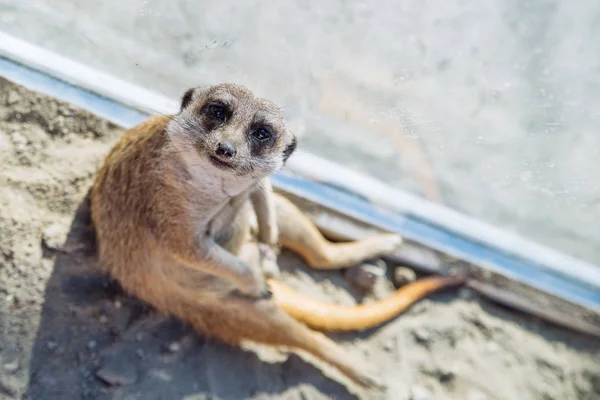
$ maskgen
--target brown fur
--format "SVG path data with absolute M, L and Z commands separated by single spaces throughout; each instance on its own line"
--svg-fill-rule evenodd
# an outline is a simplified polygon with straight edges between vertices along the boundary
M 92 217 L 97 233 L 100 261 L 114 278 L 129 292 L 165 313 L 177 316 L 205 334 L 236 346 L 246 340 L 305 351 L 329 363 L 360 384 L 370 386 L 378 385 L 377 380 L 363 370 L 364 363 L 354 360 L 330 339 L 298 322 L 281 309 L 270 295 L 260 261 L 255 262 L 256 235 L 252 235 L 252 216 L 256 218 L 259 240 L 274 249 L 279 243 L 299 253 L 315 268 L 340 268 L 393 251 L 402 241 L 397 235 L 378 235 L 362 241 L 340 244 L 329 243 L 299 210 L 284 198 L 271 193 L 268 176 L 280 168 L 295 147 L 295 137 L 289 132 L 277 107 L 265 100 L 257 99 L 246 89 L 237 85 L 224 84 L 187 91 L 183 99 L 181 112 L 177 115 L 153 117 L 126 132 L 109 153 L 95 180 L 92 193 Z M 263 125 L 273 134 L 267 141 L 259 142 L 254 135 Z M 233 151 L 226 154 L 218 150 L 224 141 Z M 209 107 L 216 102 L 229 116 L 221 118 L 219 109 Z M 219 160 L 228 162 L 225 167 Z

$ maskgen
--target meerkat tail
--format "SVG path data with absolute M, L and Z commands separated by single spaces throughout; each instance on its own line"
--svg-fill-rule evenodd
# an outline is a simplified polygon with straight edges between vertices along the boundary
M 368 304 L 349 306 L 333 304 L 317 301 L 308 296 L 302 294 L 273 279 L 269 280 L 270 285 L 276 304 L 293 318 L 316 330 L 323 331 L 358 331 L 368 329 L 384 323 L 390 320 L 419 300 L 432 293 L 447 287 L 455 286 L 464 283 L 464 278 L 436 276 L 424 278 L 404 286 L 396 291 L 389 298 Z

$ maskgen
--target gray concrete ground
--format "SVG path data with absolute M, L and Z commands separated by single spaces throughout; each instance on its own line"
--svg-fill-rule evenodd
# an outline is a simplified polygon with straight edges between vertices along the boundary
M 136 83 L 175 97 L 190 85 L 235 80 L 282 104 L 302 136 L 304 149 L 320 154 L 471 215 L 598 264 L 600 255 L 594 248 L 600 243 L 600 230 L 595 229 L 600 218 L 600 180 L 596 167 L 600 146 L 598 96 L 600 85 L 600 3 L 596 1 L 517 0 L 361 1 L 276 1 L 118 0 L 0 0 L 0 29 Z

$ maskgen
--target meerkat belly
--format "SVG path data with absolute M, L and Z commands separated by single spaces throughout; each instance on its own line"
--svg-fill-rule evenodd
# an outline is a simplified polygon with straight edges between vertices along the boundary
M 216 243 L 237 256 L 251 236 L 250 229 L 251 222 L 254 212 L 250 201 L 248 197 L 244 199 L 236 198 L 226 204 L 215 216 L 211 221 L 208 228 L 209 233 Z M 237 289 L 234 283 L 216 275 L 197 271 L 191 272 L 187 269 L 177 269 L 168 272 L 171 280 L 176 283 L 179 287 L 197 295 L 201 293 L 205 298 L 220 298 Z M 187 271 L 179 277 L 177 271 Z
M 231 199 L 211 221 L 209 228 L 210 234 L 219 245 L 232 253 L 237 255 L 242 246 L 251 238 L 251 228 L 255 223 L 256 218 L 248 195 L 244 195 Z

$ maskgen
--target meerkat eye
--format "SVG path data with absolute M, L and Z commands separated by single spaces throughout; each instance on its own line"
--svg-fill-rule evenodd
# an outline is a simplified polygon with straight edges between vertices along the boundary
M 257 129 L 253 132 L 253 136 L 258 140 L 262 142 L 268 140 L 272 136 L 270 131 L 266 128 L 262 127 Z
M 215 104 L 211 104 L 208 108 L 208 110 L 212 116 L 221 121 L 225 121 L 226 117 L 226 111 L 224 106 Z

